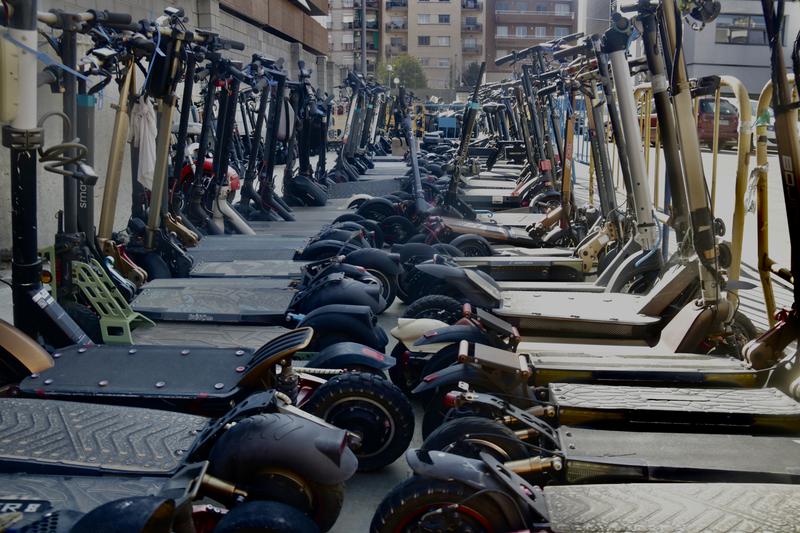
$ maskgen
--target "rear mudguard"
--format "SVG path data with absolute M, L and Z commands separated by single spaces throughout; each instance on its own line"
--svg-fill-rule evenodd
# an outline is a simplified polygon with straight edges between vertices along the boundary
M 397 326 L 390 331 L 391 335 L 406 346 L 410 346 L 427 332 L 438 328 L 442 328 L 449 325 L 445 322 L 434 319 L 424 318 L 420 319 L 408 318 L 399 318 Z
M 461 483 L 478 491 L 484 496 L 491 499 L 500 509 L 510 527 L 511 531 L 522 531 L 528 529 L 524 521 L 520 520 L 520 510 L 517 503 L 513 499 L 511 490 L 492 473 L 490 467 L 484 461 L 438 451 L 431 451 L 419 449 L 411 449 L 406 452 L 406 459 L 409 466 L 416 475 L 423 477 L 441 480 L 450 483 Z
M 361 344 L 353 342 L 341 342 L 325 348 L 310 359 L 306 365 L 312 368 L 349 368 L 354 366 L 365 367 L 381 371 L 393 367 L 395 363 L 395 358 Z
M 460 324 L 456 325 L 446 326 L 432 330 L 426 332 L 413 343 L 413 348 L 431 345 L 447 345 L 459 342 L 463 340 L 473 343 L 477 343 L 491 346 L 493 344 L 486 334 L 477 327 L 470 324 Z
M 502 301 L 475 286 L 467 277 L 465 269 L 450 265 L 429 263 L 416 264 L 416 268 L 421 272 L 432 277 L 442 280 L 453 290 L 475 306 L 490 309 L 498 307 Z M 497 285 L 489 276 L 482 272 L 475 270 L 474 273 L 486 279 L 486 283 L 495 286 Z
M 305 260 L 312 261 L 340 255 L 345 255 L 362 248 L 351 243 L 343 242 L 335 240 L 319 240 L 309 244 L 301 251 L 295 253 L 294 260 Z
M 410 263 L 415 264 L 433 258 L 437 251 L 430 245 L 422 243 L 407 243 L 407 244 L 392 245 L 392 251 L 398 253 L 402 264 Z
M 314 239 L 319 241 L 330 240 L 345 243 L 353 244 L 361 248 L 370 246 L 365 237 L 365 229 L 361 226 L 355 223 L 350 222 L 346 222 L 323 228 Z
M 348 199 L 348 203 L 347 208 L 350 209 L 356 209 L 365 202 L 375 197 L 371 195 L 362 193 L 353 195 Z
M 381 291 L 378 285 L 362 283 L 348 277 L 343 273 L 335 273 L 314 280 L 314 283 L 296 294 L 289 307 L 288 312 L 293 313 L 306 314 L 323 306 L 340 304 L 362 306 L 368 306 L 374 313 L 378 313 L 384 309 L 386 303 L 381 295 Z
M 348 253 L 344 260 L 344 263 L 382 272 L 390 278 L 398 276 L 401 272 L 400 255 L 393 253 L 388 253 L 384 250 L 373 248 L 364 248 Z
M 354 342 L 363 344 L 381 352 L 385 351 L 388 339 L 383 329 L 378 326 L 377 318 L 369 306 L 351 305 L 327 305 L 316 309 L 305 315 L 295 327 L 312 327 L 317 335 L 321 336 L 330 335 L 340 336 L 345 335 Z
M 295 197 L 303 205 L 319 207 L 324 206 L 327 202 L 327 194 L 322 187 L 306 176 L 300 175 L 296 175 L 290 180 L 286 182 L 286 190 L 284 194 Z
M 209 473 L 235 485 L 241 479 L 252 479 L 255 471 L 289 471 L 300 475 L 303 479 L 328 485 L 343 483 L 355 473 L 357 466 L 357 459 L 350 449 L 340 449 L 347 436 L 343 430 L 326 427 L 301 417 L 280 413 L 268 413 L 246 417 L 225 431 L 215 443 L 209 454 Z
M 469 383 L 470 387 L 479 390 L 495 390 L 496 392 L 497 387 L 481 369 L 472 365 L 459 363 L 450 366 L 442 370 L 423 377 L 422 381 L 413 389 L 412 393 L 417 394 L 438 389 L 443 390 L 459 390 L 459 382 Z
M 608 292 L 620 292 L 631 281 L 637 276 L 649 273 L 660 272 L 663 267 L 663 257 L 659 250 L 655 249 L 650 251 L 641 250 L 625 258 L 617 267 L 613 275 L 608 282 L 607 289 Z

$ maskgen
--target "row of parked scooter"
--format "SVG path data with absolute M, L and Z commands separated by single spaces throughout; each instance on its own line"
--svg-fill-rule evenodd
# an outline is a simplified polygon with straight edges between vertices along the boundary
M 246 66 L 226 58 L 225 50 L 244 48 L 209 32 L 188 29 L 183 12 L 170 7 L 156 20 L 134 22 L 125 14 L 36 12 L 36 1 L 5 0 L 2 71 L 15 72 L 16 105 L 0 108 L 12 164 L 14 326 L 2 322 L 0 436 L 0 526 L 21 530 L 97 531 L 129 526 L 131 531 L 324 531 L 334 526 L 342 506 L 344 483 L 358 470 L 379 470 L 406 452 L 415 426 L 410 398 L 423 403 L 423 446 L 405 455 L 415 475 L 386 495 L 371 524 L 374 531 L 490 531 L 699 530 L 732 518 L 776 531 L 795 528 L 797 473 L 793 460 L 800 414 L 795 356 L 783 352 L 797 337 L 795 308 L 782 311 L 773 327 L 761 336 L 738 307 L 743 212 L 735 214 L 730 245 L 708 199 L 691 104 L 692 96 L 716 90 L 715 79 L 689 81 L 680 46 L 684 15 L 699 29 L 719 12 L 718 2 L 641 1 L 625 9 L 602 36 L 575 35 L 519 51 L 497 61 L 516 65 L 512 80 L 476 87 L 463 115 L 457 144 L 429 135 L 419 154 L 407 110 L 413 98 L 402 87 L 397 95 L 358 75 L 348 76 L 351 106 L 337 163 L 327 171 L 325 142 L 330 100 L 313 89 L 304 64 L 291 82 L 280 62 L 255 55 Z M 771 43 L 775 116 L 792 240 L 797 232 L 793 167 L 800 165 L 795 118 L 780 42 L 783 2 L 762 2 Z M 657 219 L 648 187 L 632 81 L 638 73 L 651 80 L 672 201 L 669 220 Z M 120 88 L 99 223 L 84 199 L 94 197 L 92 96 L 113 82 Z M 113 231 L 125 140 L 149 100 L 158 112 L 153 145 L 134 154 L 132 214 L 125 230 Z M 36 231 L 37 160 L 64 177 L 64 207 L 54 249 L 41 258 Z M 580 100 L 584 100 L 600 207 L 576 206 L 571 156 Z M 36 112 L 36 81 L 62 92 L 67 135 L 61 144 L 46 144 Z M 406 137 L 408 173 L 400 179 L 373 179 L 391 149 L 386 136 L 392 127 Z M 50 40 L 62 63 L 36 75 L 37 23 L 61 32 Z M 391 356 L 377 318 L 397 297 L 409 306 L 392 334 L 398 342 Z M 625 201 L 619 202 L 612 178 L 608 126 L 623 180 Z M 644 42 L 644 60 L 626 57 L 635 27 Z M 81 33 L 94 41 L 85 61 L 77 61 L 74 44 Z M 355 193 L 344 216 L 320 205 Z M 280 158 L 287 161 L 281 187 L 272 177 Z M 739 145 L 750 147 L 750 133 L 742 131 Z M 749 175 L 746 159 L 736 182 Z M 743 510 L 743 498 L 760 504 Z

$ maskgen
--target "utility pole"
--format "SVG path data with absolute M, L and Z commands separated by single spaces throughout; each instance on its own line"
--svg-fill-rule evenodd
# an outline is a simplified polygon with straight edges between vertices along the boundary
M 366 44 L 366 30 L 367 26 L 366 17 L 366 0 L 360 0 L 361 26 L 360 45 L 361 49 L 360 64 L 360 71 L 365 78 L 367 74 Z

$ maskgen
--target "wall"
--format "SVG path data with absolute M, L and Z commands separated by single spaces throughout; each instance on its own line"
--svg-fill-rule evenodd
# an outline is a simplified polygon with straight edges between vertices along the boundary
M 210 28 L 226 37 L 244 42 L 248 48 L 242 52 L 230 51 L 230 56 L 246 60 L 254 52 L 286 60 L 289 71 L 296 76 L 296 65 L 290 61 L 290 43 L 218 9 L 217 0 L 181 0 L 169 2 L 171 5 L 183 7 L 189 20 L 188 26 Z M 110 107 L 117 101 L 118 95 L 114 82 L 102 92 L 96 115 L 94 167 L 100 179 L 95 189 L 96 221 L 98 219 L 115 110 Z M 56 213 L 63 208 L 62 177 L 45 171 L 40 165 L 38 177 L 38 231 L 40 248 L 51 244 L 56 231 Z M 89 8 L 108 9 L 131 13 L 134 20 L 159 17 L 166 4 L 165 0 L 46 0 L 39 0 L 39 10 L 46 10 L 57 7 L 66 11 L 84 11 Z M 10 185 L 8 151 L 4 147 L 0 152 L 0 251 L 8 251 L 11 246 L 10 201 Z M 114 228 L 123 229 L 130 213 L 131 182 L 130 161 L 127 149 Z M 61 110 L 61 96 L 52 94 L 48 87 L 38 88 L 38 114 Z M 60 121 L 52 119 L 46 123 L 45 147 L 62 141 L 62 126 Z M 304 59 L 309 67 L 316 70 L 316 56 L 294 44 L 295 58 Z M 44 39 L 40 38 L 39 49 L 54 57 Z M 85 40 L 78 54 L 87 48 Z M 251 0 L 258 3 L 264 0 Z

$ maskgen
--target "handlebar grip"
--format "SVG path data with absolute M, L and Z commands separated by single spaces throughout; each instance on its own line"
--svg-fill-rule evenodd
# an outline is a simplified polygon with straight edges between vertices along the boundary
M 557 91 L 559 87 L 558 84 L 553 84 L 546 86 L 538 90 L 537 93 L 540 96 L 546 96 L 553 93 Z
M 151 54 L 155 53 L 156 46 L 155 42 L 149 39 L 142 37 L 137 37 L 128 41 L 131 48 L 135 49 Z
M 577 33 L 570 34 L 564 37 L 555 40 L 555 42 L 562 43 L 568 43 L 573 42 L 584 36 L 584 32 L 575 32 Z
M 242 51 L 245 49 L 244 43 L 237 41 L 223 38 L 219 38 L 218 41 L 222 49 L 230 49 Z
M 243 72 L 231 64 L 226 70 L 231 76 L 235 78 L 241 82 L 245 82 L 245 83 L 249 81 L 249 77 Z
M 130 14 L 126 13 L 111 12 L 107 10 L 98 10 L 90 9 L 89 11 L 94 17 L 95 22 L 110 25 L 126 25 L 131 24 L 132 18 Z

